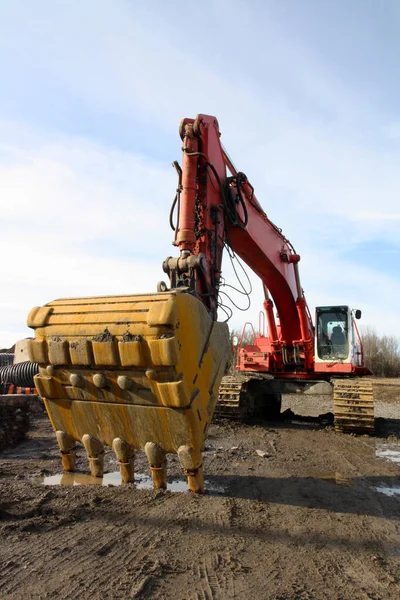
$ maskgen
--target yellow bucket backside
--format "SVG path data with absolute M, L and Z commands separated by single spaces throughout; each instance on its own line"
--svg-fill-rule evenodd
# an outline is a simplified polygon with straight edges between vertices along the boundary
M 126 466 L 133 462 L 133 450 L 145 450 L 153 471 L 153 479 L 157 487 L 165 487 L 165 453 L 177 453 L 189 480 L 189 487 L 202 492 L 201 453 L 214 410 L 228 354 L 228 327 L 212 320 L 201 302 L 185 291 L 174 290 L 169 292 L 145 295 L 100 297 L 58 300 L 30 311 L 27 324 L 35 330 L 35 338 L 29 341 L 29 358 L 40 365 L 35 381 L 38 392 L 43 398 L 62 453 L 64 468 L 74 470 L 73 454 L 75 441 L 84 443 L 94 474 L 102 475 L 97 458 L 101 459 L 104 445 L 113 446 L 120 463 L 125 465 L 125 481 L 133 480 L 133 466 L 126 475 Z

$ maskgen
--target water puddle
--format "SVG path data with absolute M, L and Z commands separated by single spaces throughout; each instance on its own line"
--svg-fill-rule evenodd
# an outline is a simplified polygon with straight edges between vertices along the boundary
M 376 445 L 376 456 L 385 460 L 395 463 L 396 465 L 400 465 L 400 445 L 396 443 L 380 443 Z
M 68 473 L 66 472 L 54 475 L 37 478 L 34 481 L 46 486 L 55 486 L 59 485 L 66 486 L 84 485 L 105 486 L 118 486 L 122 485 L 120 471 L 105 473 L 102 478 L 96 478 L 86 473 L 74 472 Z M 148 475 L 139 473 L 135 474 L 134 485 L 136 489 L 147 490 L 153 490 L 153 485 L 152 478 Z M 188 491 L 187 480 L 183 478 L 175 478 L 168 482 L 167 490 L 173 492 L 184 492 Z M 225 488 L 213 482 L 205 480 L 205 488 L 207 492 L 216 495 L 225 493 Z
M 381 459 L 391 462 L 400 467 L 400 444 L 397 442 L 385 442 L 383 443 L 376 443 L 376 456 Z M 400 486 L 389 486 L 381 485 L 374 488 L 376 492 L 383 494 L 390 497 L 400 497 Z
M 384 494 L 384 495 L 392 497 L 396 496 L 400 496 L 400 487 L 391 487 L 379 486 L 374 489 L 379 493 Z
M 324 481 L 328 483 L 347 487 L 353 485 L 353 479 L 349 477 L 345 476 L 338 472 L 333 472 L 325 474 L 319 474 L 315 475 L 315 477 Z

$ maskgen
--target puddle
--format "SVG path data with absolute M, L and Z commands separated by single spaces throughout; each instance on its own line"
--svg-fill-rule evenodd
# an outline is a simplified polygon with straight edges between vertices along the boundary
M 389 487 L 379 486 L 374 489 L 379 493 L 384 494 L 384 495 L 392 497 L 396 496 L 400 496 L 400 487 Z
M 391 444 L 376 444 L 376 456 L 385 460 L 395 463 L 396 465 L 400 465 L 400 445 L 396 444 Z
M 76 472 L 68 473 L 67 472 L 49 476 L 34 479 L 35 483 L 39 483 L 46 486 L 58 485 L 73 486 L 77 485 L 114 486 L 118 486 L 122 485 L 120 471 L 107 473 L 101 478 L 97 478 L 85 473 Z M 134 485 L 136 489 L 149 490 L 153 490 L 153 483 L 151 477 L 145 474 L 137 473 L 134 479 Z M 173 492 L 184 492 L 188 491 L 187 479 L 181 478 L 176 478 L 168 481 L 167 490 Z M 217 494 L 225 494 L 225 488 L 213 482 L 205 480 L 205 488 L 208 493 Z
M 120 472 L 116 472 L 104 474 L 103 478 L 97 478 L 85 473 L 74 472 L 70 473 L 67 472 L 35 479 L 35 483 L 41 483 L 44 485 L 63 485 L 67 486 L 82 485 L 93 485 L 102 486 L 113 485 L 117 486 L 121 485 L 121 477 Z
M 325 474 L 318 474 L 314 476 L 319 479 L 325 482 L 341 486 L 345 486 L 347 487 L 352 485 L 353 479 L 349 477 L 345 476 L 338 472 L 333 472 Z

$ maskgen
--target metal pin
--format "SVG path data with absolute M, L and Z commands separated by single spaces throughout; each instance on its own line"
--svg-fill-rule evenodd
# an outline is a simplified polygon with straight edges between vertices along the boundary
M 100 388 L 104 388 L 106 384 L 106 377 L 102 374 L 95 374 L 93 377 L 93 382 L 96 387 Z
M 150 368 L 148 368 L 145 373 L 146 377 L 151 380 L 156 380 L 157 378 L 157 373 L 154 369 Z
M 84 382 L 84 381 L 81 375 L 73 373 L 73 374 L 70 375 L 70 382 L 72 386 L 77 387 L 82 387 Z
M 125 390 L 129 390 L 133 388 L 135 384 L 135 382 L 130 378 L 126 376 L 118 376 L 117 381 L 118 386 L 122 389 Z

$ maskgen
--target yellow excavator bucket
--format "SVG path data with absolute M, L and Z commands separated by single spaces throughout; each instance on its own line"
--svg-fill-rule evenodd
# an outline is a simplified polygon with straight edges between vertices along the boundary
M 202 492 L 204 488 L 201 454 L 217 400 L 219 387 L 228 356 L 228 328 L 226 324 L 213 321 L 202 303 L 184 290 L 173 290 L 169 292 L 145 295 L 115 296 L 57 300 L 33 309 L 28 316 L 28 326 L 35 330 L 35 338 L 28 341 L 30 360 L 39 363 L 39 374 L 35 376 L 35 385 L 44 402 L 59 444 L 64 470 L 75 471 L 76 441 L 83 444 L 88 456 L 92 475 L 102 477 L 104 445 L 111 446 L 117 455 L 123 482 L 132 482 L 134 477 L 134 450 L 145 450 L 156 488 L 166 488 L 166 453 L 177 453 L 191 491 Z

